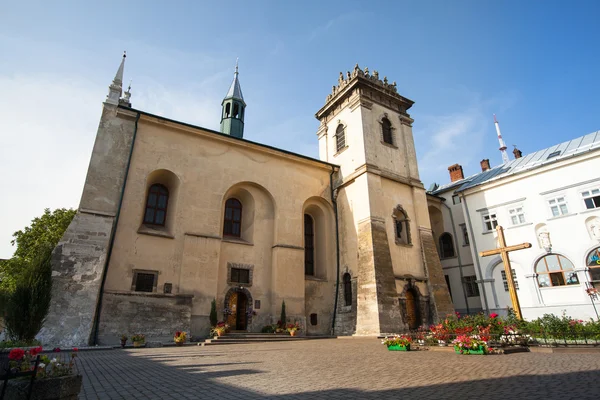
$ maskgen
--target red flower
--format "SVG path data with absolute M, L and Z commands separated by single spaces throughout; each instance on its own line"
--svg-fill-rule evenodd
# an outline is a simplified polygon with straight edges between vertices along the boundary
M 25 353 L 26 352 L 22 349 L 18 348 L 10 351 L 9 355 L 9 359 L 12 360 L 20 360 L 24 357 Z
M 498 317 L 498 314 L 496 313 L 491 313 L 490 316 L 490 318 L 494 318 Z
M 34 348 L 29 351 L 31 356 L 34 357 L 35 357 L 40 353 L 41 353 L 43 349 L 41 346 L 37 346 L 39 347 Z
M 78 348 L 75 347 L 75 349 L 74 347 L 72 351 L 74 352 L 78 352 Z
M 59 347 L 57 347 L 53 349 L 53 352 L 60 352 L 61 351 Z

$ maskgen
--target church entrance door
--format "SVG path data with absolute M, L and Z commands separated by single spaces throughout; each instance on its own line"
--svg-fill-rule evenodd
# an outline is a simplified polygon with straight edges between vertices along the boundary
M 409 329 L 414 330 L 418 328 L 421 323 L 421 320 L 418 305 L 418 295 L 415 290 L 411 288 L 407 290 L 405 294 L 406 300 L 406 304 L 407 320 L 409 327 Z
M 227 319 L 228 324 L 232 330 L 247 330 L 247 313 L 248 299 L 246 295 L 242 292 L 235 292 L 230 295 L 228 307 L 231 312 Z

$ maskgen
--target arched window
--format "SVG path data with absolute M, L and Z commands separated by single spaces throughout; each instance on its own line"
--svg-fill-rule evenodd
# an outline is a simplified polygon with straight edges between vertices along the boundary
M 341 151 L 345 146 L 346 148 L 345 134 L 345 130 L 344 126 L 340 124 L 337 128 L 336 131 L 336 146 L 337 152 Z
M 351 276 L 348 272 L 343 275 L 343 280 L 344 296 L 345 306 L 351 306 L 352 304 L 352 289 Z
M 386 118 L 384 117 L 382 120 L 382 131 L 383 141 L 388 144 L 393 145 L 393 139 L 391 122 Z
M 540 287 L 549 287 L 580 284 L 572 263 L 567 258 L 557 254 L 548 254 L 537 261 L 535 268 L 535 270 L 538 275 L 538 282 Z
M 314 222 L 312 217 L 308 214 L 304 214 L 304 237 L 305 259 L 305 275 L 315 276 L 315 265 L 314 261 L 315 257 L 314 240 Z
M 235 198 L 231 198 L 226 201 L 225 208 L 223 235 L 226 236 L 241 237 L 242 206 L 241 202 Z
M 144 217 L 144 224 L 157 225 L 163 226 L 165 225 L 168 202 L 169 192 L 167 188 L 160 184 L 154 184 L 149 188 Z
M 590 280 L 593 282 L 600 282 L 600 246 L 589 253 L 586 260 L 586 264 L 589 268 Z
M 449 233 L 445 232 L 440 236 L 439 240 L 440 252 L 440 256 L 441 258 L 445 258 L 454 257 L 455 255 L 452 236 Z
M 394 210 L 392 215 L 394 223 L 394 227 L 395 243 L 398 244 L 411 245 L 410 225 L 410 221 L 406 212 L 400 204 Z
M 236 103 L 234 103 L 233 112 L 233 118 L 238 118 L 239 112 L 239 105 Z
M 230 102 L 229 104 L 228 102 L 225 107 L 225 114 L 224 118 L 228 118 L 230 114 L 231 106 Z

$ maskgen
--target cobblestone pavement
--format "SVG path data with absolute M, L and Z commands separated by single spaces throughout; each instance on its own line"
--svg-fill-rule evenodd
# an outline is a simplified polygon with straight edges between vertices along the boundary
M 79 368 L 84 377 L 81 399 L 303 399 L 468 399 L 472 398 L 497 399 L 600 399 L 600 354 L 560 354 L 526 353 L 486 356 L 463 356 L 448 352 L 434 351 L 390 352 L 375 339 L 331 339 L 288 343 L 272 343 L 201 347 L 196 346 L 80 352 L 78 360 Z

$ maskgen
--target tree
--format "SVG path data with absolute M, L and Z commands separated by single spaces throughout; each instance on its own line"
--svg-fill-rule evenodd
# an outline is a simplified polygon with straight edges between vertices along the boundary
M 215 327 L 216 326 L 218 321 L 217 316 L 216 303 L 216 299 L 213 299 L 211 303 L 210 317 L 210 323 L 212 327 Z
M 282 305 L 281 312 L 280 320 L 283 327 L 285 327 L 287 322 L 285 321 L 287 320 L 286 313 L 285 301 L 282 301 Z
M 6 313 L 6 330 L 9 337 L 14 340 L 32 342 L 35 337 L 42 327 L 49 310 L 52 285 L 52 275 L 51 256 L 54 247 L 47 243 L 39 247 L 37 255 L 16 279 L 14 290 L 7 296 Z
M 50 209 L 45 209 L 43 215 L 35 218 L 31 221 L 31 225 L 14 233 L 11 244 L 17 246 L 14 254 L 11 259 L 0 262 L 0 292 L 11 293 L 15 288 L 17 277 L 22 274 L 27 267 L 40 253 L 48 247 L 54 248 L 57 245 L 76 213 L 77 210 L 61 208 L 51 212 Z

